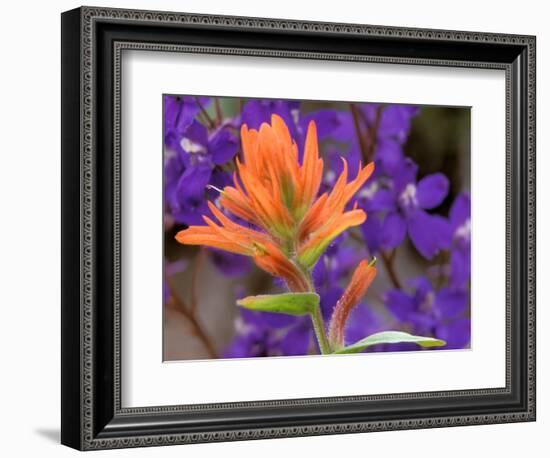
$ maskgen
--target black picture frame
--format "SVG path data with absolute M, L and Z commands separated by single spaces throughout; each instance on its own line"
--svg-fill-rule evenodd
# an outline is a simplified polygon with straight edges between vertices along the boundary
M 62 13 L 62 444 L 83 450 L 421 428 L 497 423 L 535 421 L 535 37 L 529 36 L 235 17 L 83 7 Z M 120 398 L 120 239 L 121 235 L 120 206 L 120 54 L 125 49 L 138 49 L 333 60 L 344 60 L 453 67 L 496 68 L 506 71 L 506 315 L 506 387 L 476 390 L 252 402 L 133 408 L 121 408 Z

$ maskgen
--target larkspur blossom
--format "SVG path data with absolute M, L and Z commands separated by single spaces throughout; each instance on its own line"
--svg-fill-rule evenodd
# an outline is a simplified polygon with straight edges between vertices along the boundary
M 466 194 L 462 192 L 455 200 L 449 213 L 450 227 L 452 239 L 450 265 L 450 284 L 454 287 L 460 288 L 466 286 L 470 279 L 471 251 L 471 230 L 470 207 L 470 197 Z
M 230 131 L 228 124 L 223 124 L 209 133 L 206 127 L 196 120 L 198 114 L 212 103 L 209 97 L 173 96 L 164 96 L 164 140 L 166 149 L 164 170 L 165 178 L 164 194 L 167 210 L 166 218 L 169 228 L 174 222 L 188 225 L 202 223 L 202 215 L 209 214 L 206 198 L 216 198 L 215 194 L 208 186 L 222 187 L 230 182 L 232 176 L 220 167 L 224 164 L 231 162 L 238 149 L 237 139 Z M 244 258 L 224 251 L 212 250 L 210 258 L 219 271 L 230 277 L 240 276 L 249 271 L 250 263 Z
M 409 282 L 410 291 L 408 292 L 396 289 L 390 290 L 386 293 L 385 300 L 386 305 L 391 312 L 408 331 L 419 333 L 429 333 L 447 341 L 447 348 L 462 348 L 470 341 L 470 321 L 465 315 L 468 303 L 468 292 L 464 289 L 446 287 L 436 290 L 426 277 L 419 277 Z
M 307 130 L 310 122 L 314 121 L 316 126 L 317 134 L 319 140 L 323 140 L 332 134 L 340 125 L 339 113 L 335 110 L 331 109 L 323 109 L 304 114 L 300 108 L 300 102 L 296 101 L 269 99 L 253 99 L 245 102 L 241 116 L 241 123 L 246 124 L 249 128 L 258 130 L 263 123 L 269 123 L 273 114 L 278 115 L 284 122 L 288 128 L 290 135 L 297 144 L 299 159 L 302 160 Z
M 349 144 L 349 149 L 346 156 L 350 163 L 350 169 L 352 169 L 352 163 L 357 162 L 362 156 L 360 136 L 364 136 L 366 140 L 371 142 L 373 158 L 368 158 L 375 161 L 378 174 L 391 174 L 399 167 L 401 162 L 405 158 L 403 147 L 411 128 L 412 120 L 419 112 L 419 107 L 410 105 L 386 105 L 365 103 L 367 104 L 355 104 L 355 117 L 351 110 L 344 111 L 338 113 L 338 121 L 330 135 L 340 142 Z
M 400 245 L 408 234 L 413 244 L 421 255 L 428 259 L 432 259 L 439 251 L 448 247 L 450 238 L 450 229 L 446 219 L 436 214 L 431 214 L 426 211 L 435 208 L 441 204 L 449 192 L 449 181 L 443 174 L 439 173 L 428 175 L 416 182 L 417 166 L 411 159 L 405 158 L 391 179 L 382 179 L 375 185 L 377 189 L 373 191 L 366 206 L 381 211 L 383 216 L 378 219 L 373 218 L 362 229 L 370 249 L 374 251 L 380 248 L 394 248 Z

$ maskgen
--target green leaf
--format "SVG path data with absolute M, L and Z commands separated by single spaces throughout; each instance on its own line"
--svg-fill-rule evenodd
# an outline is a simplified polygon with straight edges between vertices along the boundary
M 434 347 L 446 345 L 446 342 L 442 340 L 429 337 L 411 335 L 407 333 L 398 331 L 386 331 L 373 334 L 364 338 L 353 344 L 335 351 L 334 354 L 342 354 L 357 353 L 368 347 L 379 344 L 398 343 L 408 342 L 415 343 L 423 347 Z
M 236 302 L 240 306 L 252 310 L 287 314 L 292 315 L 305 315 L 313 312 L 319 305 L 320 297 L 315 293 L 288 293 L 273 295 L 267 295 L 249 296 Z

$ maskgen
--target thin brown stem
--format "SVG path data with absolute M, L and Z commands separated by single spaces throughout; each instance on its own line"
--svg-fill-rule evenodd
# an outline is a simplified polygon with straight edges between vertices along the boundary
M 216 117 L 217 124 L 219 125 L 221 124 L 223 120 L 223 116 L 220 102 L 219 98 L 216 97 L 214 101 L 215 105 Z
M 367 152 L 369 148 L 364 135 L 361 129 L 360 115 L 360 111 L 355 104 L 351 103 L 350 105 L 350 109 L 352 116 L 355 130 L 357 138 L 359 142 L 360 149 L 362 158 L 366 163 L 367 159 Z
M 375 117 L 372 124 L 369 126 L 368 133 L 368 148 L 369 148 L 367 152 L 369 161 L 370 159 L 371 161 L 374 156 L 377 144 L 378 132 L 381 120 L 382 112 L 384 108 L 384 105 L 379 105 L 376 109 L 375 113 Z M 364 159 L 367 160 L 367 158 Z
M 396 251 L 392 249 L 392 252 L 388 253 L 382 249 L 380 252 L 380 256 L 384 264 L 385 268 L 392 283 L 395 288 L 400 289 L 402 288 L 402 284 L 398 277 L 394 264 L 395 255 Z
M 207 123 L 210 128 L 214 128 L 216 127 L 216 123 L 215 122 L 210 116 L 200 101 L 199 97 L 195 97 L 195 100 L 199 108 L 201 113 L 204 117 Z
M 195 315 L 186 305 L 176 293 L 175 295 L 174 289 L 169 285 L 170 298 L 169 303 L 171 302 L 174 309 L 181 313 L 191 325 L 193 334 L 199 339 L 204 346 L 210 357 L 214 359 L 218 357 L 216 350 L 212 342 Z
M 364 114 L 353 102 L 350 106 L 350 110 L 352 114 L 353 120 L 362 158 L 365 163 L 369 163 L 373 160 L 377 143 L 377 137 L 384 105 L 379 105 L 376 110 L 373 122 L 369 124 Z M 392 250 L 389 254 L 382 249 L 380 255 L 391 282 L 395 288 L 401 288 L 401 283 L 395 270 L 394 263 L 396 250 Z M 366 130 L 364 133 L 361 128 L 361 121 L 365 124 Z M 352 236 L 356 238 L 360 237 L 352 232 Z M 364 243 L 362 236 L 360 240 Z
M 357 104 L 350 104 L 350 108 L 359 145 L 362 159 L 365 164 L 369 163 L 373 160 L 377 144 L 377 140 L 378 130 L 380 125 L 381 117 L 384 106 L 380 104 L 376 109 L 374 119 L 372 123 L 369 123 L 364 114 L 357 106 Z M 366 129 L 363 131 L 361 127 L 362 122 Z

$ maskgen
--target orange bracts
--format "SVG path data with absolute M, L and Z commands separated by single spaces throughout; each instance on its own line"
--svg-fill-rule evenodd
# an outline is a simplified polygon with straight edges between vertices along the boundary
M 299 163 L 297 146 L 290 136 L 287 126 L 279 116 L 272 114 L 271 125 L 263 123 L 258 131 L 249 128 L 245 125 L 241 126 L 242 160 L 237 160 L 237 171 L 233 178 L 234 186 L 228 186 L 221 190 L 220 205 L 236 216 L 248 222 L 258 229 L 252 229 L 233 222 L 210 202 L 209 207 L 219 224 L 204 215 L 206 226 L 192 226 L 176 234 L 176 239 L 182 244 L 205 245 L 252 257 L 258 266 L 273 275 L 283 277 L 292 291 L 307 291 L 310 286 L 307 272 L 312 268 L 331 241 L 348 228 L 362 224 L 366 218 L 365 212 L 359 209 L 345 210 L 347 204 L 370 176 L 375 168 L 373 162 L 360 169 L 356 178 L 348 182 L 348 166 L 343 158 L 343 171 L 331 192 L 318 196 L 323 173 L 323 161 L 319 156 L 316 127 L 313 121 L 309 124 L 304 149 L 303 162 Z
M 375 278 L 377 271 L 375 265 L 376 261 L 375 259 L 370 263 L 365 260 L 361 261 L 354 272 L 348 286 L 342 296 L 338 301 L 334 309 L 329 326 L 329 340 L 331 347 L 335 350 L 342 348 L 345 344 L 344 339 L 345 325 L 352 310 L 360 301 Z

